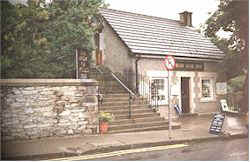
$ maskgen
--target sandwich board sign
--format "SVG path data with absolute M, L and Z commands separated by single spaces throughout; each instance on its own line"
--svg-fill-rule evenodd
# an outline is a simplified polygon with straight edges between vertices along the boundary
M 209 129 L 209 133 L 217 135 L 221 133 L 223 124 L 224 123 L 225 115 L 226 114 L 215 114 L 213 118 Z

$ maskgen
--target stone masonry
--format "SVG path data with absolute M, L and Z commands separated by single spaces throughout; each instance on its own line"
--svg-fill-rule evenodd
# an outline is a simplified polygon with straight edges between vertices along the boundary
M 2 140 L 13 140 L 32 139 L 45 137 L 58 136 L 80 135 L 97 133 L 98 125 L 97 115 L 98 111 L 97 102 L 97 82 L 89 79 L 76 80 L 72 79 L 9 79 L 7 80 L 1 80 L 1 130 Z

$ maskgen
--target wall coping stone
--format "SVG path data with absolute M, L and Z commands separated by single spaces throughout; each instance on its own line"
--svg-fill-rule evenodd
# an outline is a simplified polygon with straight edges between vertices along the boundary
M 52 86 L 50 85 L 57 86 L 76 86 L 80 85 L 87 86 L 98 86 L 98 82 L 96 80 L 92 79 L 0 79 L 0 86 Z

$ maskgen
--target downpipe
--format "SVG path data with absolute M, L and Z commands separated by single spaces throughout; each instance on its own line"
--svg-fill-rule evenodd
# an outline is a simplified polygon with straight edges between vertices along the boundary
M 129 118 L 130 120 L 132 115 L 131 112 L 131 107 L 132 97 L 130 93 L 129 95 Z

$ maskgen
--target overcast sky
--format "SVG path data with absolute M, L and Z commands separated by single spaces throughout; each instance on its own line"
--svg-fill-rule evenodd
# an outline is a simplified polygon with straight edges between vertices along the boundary
M 200 26 L 198 25 L 205 23 L 206 20 L 209 16 L 208 12 L 213 12 L 218 9 L 219 0 L 105 0 L 106 3 L 110 4 L 109 8 L 115 9 L 132 12 L 144 14 L 154 16 L 163 17 L 176 20 L 179 20 L 179 13 L 184 11 L 186 10 L 192 12 L 193 20 L 193 26 L 197 28 Z
M 219 2 L 219 0 L 103 0 L 107 3 L 110 4 L 109 8 L 115 9 L 132 12 L 139 13 L 147 15 L 162 17 L 168 18 L 170 19 L 179 20 L 179 13 L 184 11 L 188 11 L 192 12 L 193 19 L 192 19 L 194 27 L 198 28 L 200 24 L 204 24 L 207 19 L 209 16 L 208 12 L 212 13 L 217 10 Z M 11 1 L 28 1 L 26 0 L 8 0 Z

